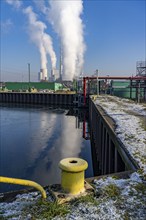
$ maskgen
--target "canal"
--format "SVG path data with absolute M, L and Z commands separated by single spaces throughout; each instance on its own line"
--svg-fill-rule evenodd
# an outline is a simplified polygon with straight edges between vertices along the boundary
M 83 130 L 87 129 L 86 113 L 78 110 L 61 109 L 57 107 L 38 106 L 32 105 L 0 104 L 0 175 L 10 177 L 27 179 L 35 181 L 44 186 L 50 184 L 60 182 L 60 169 L 58 168 L 58 164 L 61 159 L 68 157 L 79 157 L 87 160 L 89 166 L 85 174 L 88 177 L 92 177 L 93 173 L 91 151 L 90 140 L 83 135 Z M 0 184 L 0 192 L 4 192 L 21 189 L 22 187 L 14 185 Z

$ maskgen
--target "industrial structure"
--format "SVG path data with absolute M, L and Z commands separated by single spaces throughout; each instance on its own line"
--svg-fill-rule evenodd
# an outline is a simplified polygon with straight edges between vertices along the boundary
M 71 90 L 76 92 L 75 102 L 78 102 L 80 107 L 81 105 L 85 106 L 89 95 L 96 94 L 98 95 L 103 93 L 131 99 L 135 100 L 138 102 L 142 102 L 142 101 L 146 102 L 146 61 L 138 61 L 136 64 L 136 76 L 129 77 L 127 76 L 98 76 L 98 70 L 96 70 L 96 75 L 92 76 L 85 77 L 81 76 L 77 79 L 76 78 L 71 81 L 62 81 L 63 66 L 62 65 L 62 52 L 60 58 L 60 69 L 52 69 L 50 77 L 48 77 L 48 69 L 41 69 L 39 73 L 39 82 L 30 82 L 30 63 L 29 66 L 29 82 L 1 82 L 0 87 L 1 90 L 7 92 L 7 91 L 18 92 L 43 92 L 48 92 L 60 90 L 66 91 Z
M 142 76 L 128 77 L 108 76 L 103 76 L 97 77 L 93 76 L 95 77 L 83 77 L 83 88 L 84 106 L 86 105 L 87 96 L 90 94 L 90 85 L 93 79 L 95 81 L 96 79 L 97 90 L 97 94 L 99 89 L 99 94 L 101 90 L 100 85 L 100 80 L 105 80 L 103 81 L 108 82 L 110 80 L 116 80 L 120 81 L 124 80 L 125 81 L 129 81 L 128 87 L 126 88 L 129 88 L 129 97 L 126 97 L 132 99 L 133 89 L 135 89 L 135 93 L 134 97 L 138 102 L 142 101 L 146 101 L 146 76 Z M 112 86 L 111 88 L 109 87 L 111 95 L 112 95 Z M 119 96 L 122 97 L 121 93 Z
M 48 79 L 48 73 L 47 69 L 43 68 L 45 69 L 40 69 L 39 76 L 39 81 L 47 81 Z
M 40 72 L 38 74 L 38 81 L 41 82 L 49 82 L 47 81 L 52 82 L 57 82 L 55 81 L 60 82 L 61 80 L 60 73 L 58 69 L 53 69 L 51 70 L 51 74 L 49 77 L 48 70 L 46 69 L 40 69 Z
M 49 79 L 50 82 L 60 81 L 60 74 L 58 69 L 52 69 L 51 72 L 51 77 Z
M 42 91 L 54 91 L 61 90 L 63 89 L 63 85 L 61 83 L 47 82 L 43 81 L 45 82 L 6 82 L 2 84 L 3 88 L 2 89 L 6 91 L 21 92 L 25 92 L 29 90 L 34 90 L 34 89 L 41 92 Z
M 146 76 L 146 61 L 137 61 L 136 66 L 136 76 Z
M 138 101 L 138 103 L 141 98 L 141 90 L 143 91 L 144 101 L 146 101 L 146 80 L 140 81 L 142 80 L 134 82 L 131 81 L 131 87 L 136 89 L 136 98 Z M 136 66 L 136 76 L 142 77 L 146 77 L 146 61 L 137 61 Z

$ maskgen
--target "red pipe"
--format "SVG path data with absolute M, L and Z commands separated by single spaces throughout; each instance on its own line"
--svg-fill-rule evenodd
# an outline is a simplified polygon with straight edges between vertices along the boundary
M 84 102 L 84 106 L 86 106 L 86 77 L 84 77 L 83 80 L 83 88 Z
M 86 121 L 85 116 L 84 114 L 83 127 L 83 137 L 85 140 L 86 136 Z
M 119 79 L 124 80 L 146 80 L 146 76 L 142 76 L 128 77 L 124 76 L 126 77 L 112 76 L 99 76 L 98 79 L 110 79 L 121 80 Z M 93 77 L 84 77 L 82 78 L 88 80 L 91 79 L 97 79 L 97 77 L 95 76 Z

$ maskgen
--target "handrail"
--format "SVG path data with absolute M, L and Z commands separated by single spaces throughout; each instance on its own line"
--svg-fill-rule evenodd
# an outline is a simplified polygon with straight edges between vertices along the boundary
M 0 176 L 0 182 L 5 183 L 16 184 L 20 185 L 31 186 L 35 188 L 41 192 L 43 198 L 46 199 L 46 192 L 43 188 L 42 186 L 37 183 L 33 181 L 21 179 L 13 178 L 6 177 Z

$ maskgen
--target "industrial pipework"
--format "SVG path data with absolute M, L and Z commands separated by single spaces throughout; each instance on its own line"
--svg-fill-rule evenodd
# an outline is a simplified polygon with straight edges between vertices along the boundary
M 132 84 L 132 81 L 140 82 L 141 81 L 145 81 L 146 83 L 146 76 L 133 76 L 135 77 L 131 76 L 133 77 L 119 76 L 100 76 L 99 75 L 98 80 L 129 80 Z M 83 91 L 84 103 L 84 107 L 86 106 L 87 92 L 87 87 L 86 82 L 90 80 L 94 80 L 98 78 L 96 76 L 90 77 L 86 76 L 88 77 L 83 77 Z M 146 86 L 144 86 L 145 94 L 146 92 Z M 138 89 L 137 92 L 138 94 Z
M 37 183 L 33 181 L 21 179 L 13 178 L 6 177 L 0 176 L 0 182 L 3 183 L 16 184 L 21 185 L 30 186 L 35 188 L 41 192 L 43 198 L 46 199 L 46 193 L 42 186 Z

